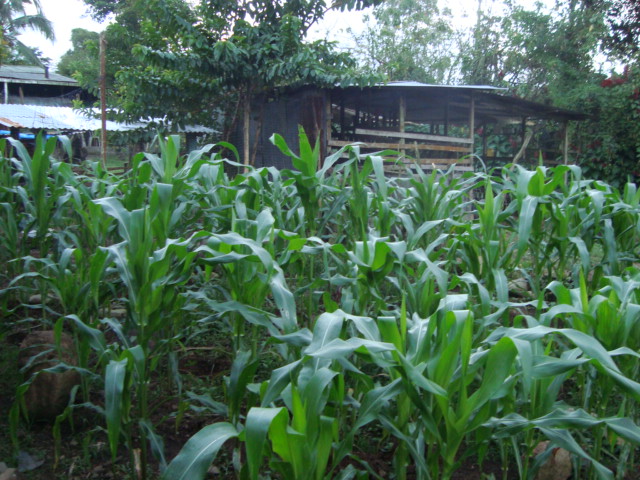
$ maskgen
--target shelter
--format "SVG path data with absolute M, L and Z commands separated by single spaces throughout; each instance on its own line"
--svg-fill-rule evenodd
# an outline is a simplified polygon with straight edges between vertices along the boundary
M 40 132 L 49 135 L 65 134 L 71 137 L 75 160 L 82 160 L 93 154 L 97 156 L 100 152 L 100 138 L 92 134 L 102 128 L 99 111 L 95 109 L 80 111 L 72 108 L 73 100 L 78 99 L 87 104 L 93 97 L 81 88 L 76 80 L 51 72 L 46 68 L 27 66 L 3 65 L 0 69 L 0 85 L 2 85 L 2 103 L 0 103 L 0 138 L 11 136 L 26 142 L 27 148 L 31 148 L 35 135 Z M 109 132 L 139 132 L 138 138 L 144 138 L 147 131 L 153 131 L 155 125 L 162 124 L 162 119 L 150 119 L 146 121 L 124 123 L 107 120 L 105 129 Z M 174 133 L 185 133 L 187 149 L 196 149 L 198 135 L 216 133 L 212 128 L 196 125 L 173 129 Z M 110 156 L 129 158 L 134 151 L 140 150 L 142 142 L 132 145 L 130 138 L 121 139 L 122 145 L 112 146 Z
M 63 106 L 71 106 L 75 98 L 86 100 L 87 94 L 79 87 L 77 80 L 55 73 L 51 73 L 48 68 L 43 68 L 35 66 L 11 65 L 1 65 L 0 70 L 0 85 L 2 85 L 2 104 L 17 104 Z
M 70 107 L 34 105 L 22 105 L 6 104 L 0 106 L 0 127 L 17 128 L 32 131 L 39 131 L 44 130 L 50 133 L 69 133 L 100 130 L 101 126 L 100 117 L 87 115 Z M 145 128 L 148 124 L 139 122 L 129 124 L 111 121 L 107 121 L 107 131 L 125 131 Z M 99 113 L 94 110 L 94 114 Z
M 368 87 L 338 87 L 327 89 L 310 86 L 277 92 L 271 98 L 255 101 L 251 114 L 249 149 L 244 148 L 241 129 L 237 127 L 234 141 L 245 153 L 245 162 L 260 166 L 291 167 L 290 163 L 268 139 L 274 133 L 280 133 L 294 150 L 298 140 L 298 125 L 302 126 L 312 141 L 319 141 L 322 158 L 348 144 L 361 141 L 363 153 L 391 149 L 405 155 L 408 165 L 416 162 L 428 169 L 434 165 L 445 168 L 453 164 L 462 169 L 472 169 L 471 154 L 475 153 L 482 157 L 494 156 L 498 153 L 491 143 L 499 133 L 495 126 L 508 127 L 517 134 L 517 142 L 511 139 L 510 146 L 518 153 L 506 155 L 512 157 L 525 151 L 532 138 L 531 121 L 540 119 L 559 122 L 563 134 L 555 148 L 561 161 L 568 162 L 567 122 L 587 118 L 583 114 L 517 98 L 499 95 L 500 88 L 482 85 L 460 86 L 431 85 L 414 82 L 391 82 L 387 84 Z
M 99 137 L 91 135 L 102 128 L 98 109 L 89 110 L 85 112 L 68 107 L 28 105 L 0 104 L 0 138 L 11 136 L 26 141 L 32 140 L 37 132 L 42 132 L 48 135 L 55 135 L 64 134 L 72 137 L 74 155 L 78 159 L 84 159 L 88 153 L 98 154 L 99 150 Z M 126 123 L 107 120 L 106 125 L 107 132 L 120 132 L 145 131 L 150 129 L 149 122 L 136 122 Z M 203 126 L 193 125 L 178 129 L 178 133 L 185 133 L 188 149 L 196 149 L 196 135 L 216 133 L 213 129 Z M 131 153 L 128 148 L 124 155 L 129 157 Z

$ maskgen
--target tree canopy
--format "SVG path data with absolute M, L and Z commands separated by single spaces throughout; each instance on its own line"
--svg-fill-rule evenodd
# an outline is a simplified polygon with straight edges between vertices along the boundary
M 71 40 L 73 48 L 62 56 L 57 66 L 57 70 L 60 74 L 68 76 L 74 76 L 87 90 L 95 95 L 98 93 L 99 63 L 99 33 L 80 28 L 72 29 Z
M 150 117 L 163 118 L 169 123 L 209 123 L 222 112 L 238 111 L 249 98 L 274 87 L 295 85 L 310 82 L 324 84 L 365 82 L 369 79 L 353 75 L 354 60 L 347 54 L 336 51 L 332 42 L 322 41 L 308 42 L 305 38 L 308 29 L 331 8 L 349 10 L 376 4 L 381 0 L 344 0 L 329 4 L 323 0 L 302 1 L 292 0 L 274 2 L 259 0 L 202 0 L 195 2 L 180 0 L 155 0 L 143 2 L 139 0 L 85 0 L 96 19 L 114 15 L 116 21 L 106 28 L 109 70 L 114 72 L 109 95 L 111 105 L 130 117 Z M 63 67 L 72 69 L 66 56 Z M 90 86 L 91 82 L 86 78 L 84 84 Z M 74 51 L 82 49 L 74 44 Z M 232 113 L 224 118 L 237 116 Z
M 375 9 L 363 33 L 352 33 L 355 37 L 357 45 L 357 54 L 362 61 L 361 70 L 377 72 L 393 80 L 413 80 L 428 83 L 450 83 L 456 71 L 456 56 L 451 53 L 457 46 L 457 35 L 454 29 L 452 16 L 450 10 L 439 8 L 437 0 L 388 0 Z

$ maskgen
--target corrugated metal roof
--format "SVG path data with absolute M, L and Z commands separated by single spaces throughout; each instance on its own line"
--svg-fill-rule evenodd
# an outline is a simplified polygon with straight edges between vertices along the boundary
M 388 87 L 408 87 L 431 88 L 444 88 L 459 89 L 482 90 L 506 90 L 506 88 L 497 87 L 488 85 L 447 85 L 427 84 L 419 82 L 413 81 L 391 81 L 391 82 L 380 84 L 377 86 Z
M 90 117 L 81 112 L 70 107 L 58 107 L 52 106 L 30 105 L 0 104 L 0 125 L 35 130 L 80 131 L 93 131 L 101 129 L 101 119 Z M 148 128 L 148 123 L 142 122 L 126 123 L 107 121 L 107 131 L 127 131 Z M 202 126 L 186 126 L 182 131 L 190 133 L 215 133 L 215 130 Z M 94 113 L 98 113 L 97 108 Z
M 55 73 L 49 72 L 48 77 L 44 68 L 33 66 L 9 65 L 2 65 L 0 68 L 0 82 L 23 83 L 56 85 L 73 86 L 77 86 L 78 82 L 72 78 Z
M 4 124 L 3 119 L 11 121 L 20 128 L 36 130 L 44 129 L 49 130 L 76 131 L 91 131 L 101 129 L 101 119 L 91 118 L 70 107 L 63 107 L 31 105 L 0 104 L 0 124 Z M 107 121 L 107 131 L 123 131 L 144 128 L 146 124 L 126 124 Z

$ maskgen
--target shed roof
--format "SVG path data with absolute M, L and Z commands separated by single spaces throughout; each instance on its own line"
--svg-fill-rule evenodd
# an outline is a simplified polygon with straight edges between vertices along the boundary
M 476 103 L 476 107 L 486 116 L 493 116 L 497 118 L 527 117 L 560 120 L 585 120 L 590 116 L 582 112 L 566 109 L 556 107 L 550 104 L 545 104 L 511 96 L 493 94 L 481 92 L 475 95 Z
M 386 83 L 377 85 L 378 87 L 393 88 L 411 87 L 412 88 L 433 88 L 446 89 L 469 90 L 482 90 L 503 91 L 507 88 L 498 87 L 487 85 L 448 85 L 428 84 L 415 81 L 392 81 Z
M 49 72 L 43 68 L 35 66 L 9 65 L 2 65 L 0 68 L 0 82 L 49 85 L 56 85 L 77 87 L 78 83 L 75 79 L 58 74 Z
M 87 115 L 70 107 L 64 107 L 32 105 L 0 104 L 0 126 L 37 130 L 76 131 L 93 131 L 101 129 L 101 120 Z M 107 131 L 127 131 L 148 128 L 148 122 L 123 123 L 107 120 Z M 182 131 L 189 133 L 214 133 L 214 130 L 203 126 L 187 126 Z M 93 113 L 99 113 L 95 109 Z
M 524 118 L 533 118 L 557 120 L 585 120 L 589 115 L 578 112 L 505 95 L 497 94 L 506 89 L 485 85 L 435 85 L 412 82 L 399 81 L 370 87 L 339 87 L 331 89 L 332 99 L 343 103 L 347 108 L 374 113 L 382 113 L 396 110 L 400 95 L 405 97 L 407 121 L 430 123 L 436 122 L 465 123 L 469 118 L 471 101 L 473 97 L 475 105 L 475 117 L 478 122 L 514 121 Z

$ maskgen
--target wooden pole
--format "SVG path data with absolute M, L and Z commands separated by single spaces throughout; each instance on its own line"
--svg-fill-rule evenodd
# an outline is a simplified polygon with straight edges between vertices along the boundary
M 328 156 L 330 151 L 329 146 L 329 142 L 331 141 L 332 133 L 332 115 L 333 117 L 332 99 L 330 94 L 328 90 L 324 90 L 323 99 L 325 105 L 324 132 L 322 140 L 321 149 L 321 158 L 319 163 L 318 168 L 322 167 L 324 163 L 324 159 Z
M 470 138 L 471 142 L 470 149 L 470 154 L 473 154 L 475 151 L 474 138 L 475 140 L 475 96 L 472 91 L 470 101 L 470 115 L 469 119 L 470 131 Z
M 568 165 L 569 155 L 569 134 L 568 121 L 565 121 L 563 127 L 564 131 L 564 135 L 563 154 L 564 165 Z
M 449 135 L 450 112 L 450 97 L 448 93 L 447 94 L 445 98 L 445 118 L 444 135 L 447 136 Z
M 399 115 L 399 131 L 403 133 L 405 132 L 406 112 L 406 99 L 404 94 L 401 94 L 400 98 Z M 402 137 L 399 142 L 401 146 L 400 152 L 404 155 L 406 154 L 406 150 L 402 147 L 406 141 Z
M 251 109 L 250 96 L 249 89 L 247 89 L 246 96 L 244 100 L 243 117 L 243 142 L 244 146 L 243 155 L 244 172 L 245 174 L 249 171 L 250 157 L 250 119 Z
M 106 38 L 103 31 L 100 35 L 100 92 L 101 114 L 101 148 L 102 166 L 106 171 L 107 165 L 107 141 L 106 118 L 106 42 Z

